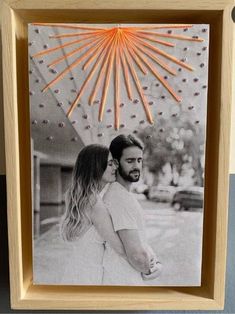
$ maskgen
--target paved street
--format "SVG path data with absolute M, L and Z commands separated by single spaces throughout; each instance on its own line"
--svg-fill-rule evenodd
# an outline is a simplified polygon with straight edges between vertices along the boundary
M 195 285 L 200 285 L 200 267 L 202 223 L 203 216 L 201 211 L 176 212 L 171 208 L 169 204 L 164 203 L 155 203 L 148 201 L 140 201 L 145 213 L 146 219 L 147 235 L 150 243 L 163 265 L 163 271 L 161 275 L 158 279 L 146 282 L 149 285 L 156 285 L 160 286 L 167 285 L 173 286 L 182 285 L 186 286 Z M 35 242 L 34 253 L 34 279 L 35 283 L 56 283 L 60 281 L 60 277 L 66 264 L 66 258 L 70 253 L 70 247 L 62 241 L 59 235 L 59 226 L 55 225 Z
M 201 251 L 201 242 L 202 230 L 203 216 L 201 211 L 185 211 L 177 212 L 172 209 L 170 205 L 161 203 L 156 207 L 156 203 L 148 202 L 142 202 L 142 207 L 148 209 L 145 209 L 147 229 L 147 235 L 150 243 L 163 265 L 163 271 L 161 276 L 156 280 L 149 282 L 149 284 L 156 285 L 183 285 L 187 286 L 194 285 L 200 285 Z

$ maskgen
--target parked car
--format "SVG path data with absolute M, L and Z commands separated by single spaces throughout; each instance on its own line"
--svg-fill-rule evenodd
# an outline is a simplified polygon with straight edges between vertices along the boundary
M 175 188 L 171 186 L 152 186 L 149 190 L 148 197 L 150 200 L 158 202 L 171 202 L 173 198 L 175 192 Z
M 183 189 L 180 190 L 176 192 L 171 203 L 175 210 L 188 210 L 194 208 L 198 208 L 203 209 L 204 189 L 203 187 L 199 187 L 193 186 L 195 187 L 190 187 Z

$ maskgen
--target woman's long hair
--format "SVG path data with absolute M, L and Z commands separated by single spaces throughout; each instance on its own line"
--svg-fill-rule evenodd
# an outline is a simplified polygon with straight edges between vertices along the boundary
M 66 210 L 62 222 L 61 229 L 62 237 L 68 241 L 73 241 L 85 232 L 91 223 L 89 218 L 86 213 L 86 209 L 93 206 L 97 195 L 100 191 L 101 187 L 101 180 L 104 172 L 107 166 L 109 150 L 104 146 L 96 144 L 85 146 L 79 153 L 73 170 L 71 185 L 67 191 L 66 200 Z

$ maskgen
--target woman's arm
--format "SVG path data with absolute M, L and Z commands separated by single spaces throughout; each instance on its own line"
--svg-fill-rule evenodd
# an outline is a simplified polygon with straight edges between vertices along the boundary
M 124 258 L 127 259 L 126 253 L 123 245 L 118 235 L 114 230 L 111 218 L 104 204 L 104 203 L 100 197 L 97 197 L 96 203 L 95 204 L 92 209 L 91 214 L 91 219 L 96 229 L 102 238 L 109 243 L 109 244 L 116 252 L 117 253 Z

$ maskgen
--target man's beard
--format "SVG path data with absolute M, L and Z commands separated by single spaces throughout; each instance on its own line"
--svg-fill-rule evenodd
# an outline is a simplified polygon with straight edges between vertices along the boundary
M 124 172 L 121 166 L 119 165 L 118 171 L 121 177 L 125 180 L 129 182 L 138 182 L 140 177 L 140 171 L 139 169 L 135 169 L 131 171 L 128 173 Z

